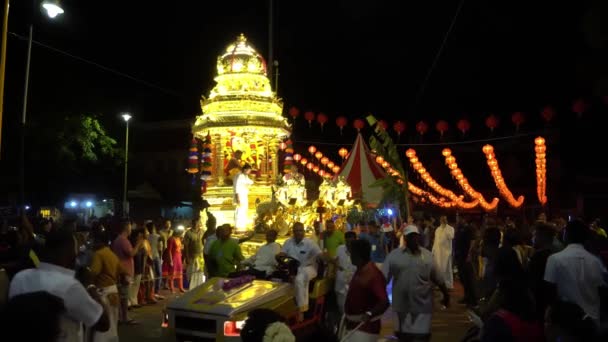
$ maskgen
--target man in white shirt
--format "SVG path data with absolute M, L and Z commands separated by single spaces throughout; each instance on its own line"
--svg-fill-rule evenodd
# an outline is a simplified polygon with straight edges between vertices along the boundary
M 9 299 L 24 294 L 43 291 L 62 299 L 66 310 L 61 319 L 61 334 L 60 341 L 67 342 L 80 342 L 84 341 L 82 325 L 97 331 L 103 332 L 109 330 L 110 324 L 107 312 L 103 305 L 97 288 L 89 286 L 89 291 L 76 279 L 73 269 L 77 253 L 75 239 L 71 232 L 63 230 L 58 230 L 50 233 L 47 237 L 46 243 L 41 257 L 42 261 L 37 268 L 24 270 L 16 274 L 11 282 L 9 292 Z
M 299 261 L 300 263 L 294 282 L 296 301 L 299 310 L 298 321 L 303 321 L 303 313 L 308 310 L 309 298 L 309 294 L 308 290 L 310 280 L 317 276 L 317 261 L 322 252 L 317 244 L 311 240 L 304 237 L 304 225 L 300 221 L 293 224 L 293 237 L 287 240 L 284 245 L 281 252 L 277 255 L 277 259 L 283 256 L 289 256 Z
M 334 289 L 336 294 L 336 299 L 340 315 L 344 314 L 344 305 L 350 282 L 357 268 L 352 262 L 350 250 L 352 242 L 358 238 L 355 232 L 349 231 L 344 234 L 345 238 L 345 244 L 338 246 L 336 254 L 336 265 L 337 269 Z
M 453 289 L 453 278 L 452 255 L 452 243 L 455 235 L 455 231 L 453 227 L 449 225 L 446 216 L 440 216 L 440 226 L 435 231 L 435 236 L 432 251 L 433 260 L 437 269 L 445 283 L 445 284 L 449 289 Z
M 243 264 L 247 264 L 252 266 L 246 273 L 253 275 L 259 278 L 265 278 L 275 271 L 277 264 L 276 256 L 280 253 L 281 249 L 280 244 L 276 243 L 277 231 L 273 229 L 269 229 L 266 233 L 266 244 L 260 247 L 257 251 L 255 255 L 242 262 Z
M 245 164 L 242 168 L 241 172 L 235 175 L 233 184 L 234 196 L 234 200 L 236 205 L 235 214 L 235 227 L 237 231 L 242 231 L 246 229 L 248 221 L 247 219 L 248 211 L 248 196 L 249 186 L 253 184 L 253 182 L 249 177 L 251 170 L 251 165 Z
M 413 225 L 409 225 L 404 229 L 405 249 L 398 248 L 393 250 L 387 257 L 383 265 L 383 273 L 388 284 L 393 278 L 392 297 L 392 307 L 395 314 L 395 331 L 400 340 L 409 341 L 430 341 L 431 321 L 433 309 L 433 285 L 438 286 L 443 295 L 441 303 L 448 308 L 450 299 L 448 290 L 432 259 L 431 251 L 419 246 L 419 229 Z
M 544 278 L 551 286 L 550 297 L 574 303 L 578 305 L 581 309 L 599 325 L 600 319 L 600 289 L 607 286 L 605 280 L 606 270 L 598 258 L 585 250 L 583 244 L 589 235 L 589 228 L 581 221 L 577 220 L 567 223 L 565 235 L 568 246 L 563 250 L 548 257 Z

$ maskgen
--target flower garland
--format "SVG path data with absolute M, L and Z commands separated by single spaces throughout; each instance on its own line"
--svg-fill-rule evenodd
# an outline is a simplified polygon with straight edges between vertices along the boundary
M 209 133 L 208 133 L 203 143 L 203 150 L 201 156 L 202 160 L 201 161 L 201 173 L 200 177 L 201 181 L 201 194 L 206 193 L 207 189 L 207 182 L 211 177 L 212 161 L 211 142 L 211 138 Z
M 194 175 L 195 174 L 199 172 L 198 163 L 199 158 L 198 155 L 198 144 L 197 139 L 193 138 L 189 149 L 188 166 L 187 172 Z
M 255 278 L 254 276 L 248 275 L 247 275 L 239 277 L 233 278 L 227 281 L 222 284 L 222 288 L 224 291 L 228 291 L 232 289 L 246 284 L 251 282 L 256 279 Z
M 275 322 L 266 327 L 265 334 L 263 338 L 263 342 L 295 342 L 295 337 L 288 326 L 281 322 Z

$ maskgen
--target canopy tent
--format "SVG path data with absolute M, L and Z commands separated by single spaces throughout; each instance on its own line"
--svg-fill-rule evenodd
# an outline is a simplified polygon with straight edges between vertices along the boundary
M 382 198 L 383 190 L 381 187 L 371 187 L 370 185 L 380 178 L 386 177 L 384 170 L 376 163 L 370 151 L 361 134 L 359 133 L 351 150 L 342 166 L 338 177 L 343 177 L 351 187 L 353 198 L 362 200 L 366 204 L 374 206 L 379 204 Z

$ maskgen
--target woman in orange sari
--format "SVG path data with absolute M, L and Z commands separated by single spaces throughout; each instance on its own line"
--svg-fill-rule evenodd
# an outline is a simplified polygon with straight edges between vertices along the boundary
M 163 276 L 167 276 L 170 292 L 175 293 L 174 282 L 176 279 L 178 283 L 178 288 L 180 292 L 184 293 L 183 282 L 182 252 L 182 242 L 181 240 L 183 231 L 175 230 L 172 236 L 168 239 L 167 248 L 163 254 Z

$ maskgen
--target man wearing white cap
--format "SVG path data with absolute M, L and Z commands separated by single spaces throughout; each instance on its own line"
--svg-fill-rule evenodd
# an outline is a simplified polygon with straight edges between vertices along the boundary
M 430 251 L 419 246 L 419 232 L 417 227 L 413 225 L 407 225 L 404 231 L 406 245 L 404 249 L 400 248 L 393 250 L 387 257 L 383 265 L 383 273 L 388 283 L 394 278 L 392 290 L 392 306 L 395 313 L 395 326 L 396 334 L 401 340 L 430 341 L 432 307 L 433 301 L 433 283 L 439 287 L 443 295 L 442 304 L 447 307 L 450 299 L 448 290 L 433 261 L 433 257 Z

